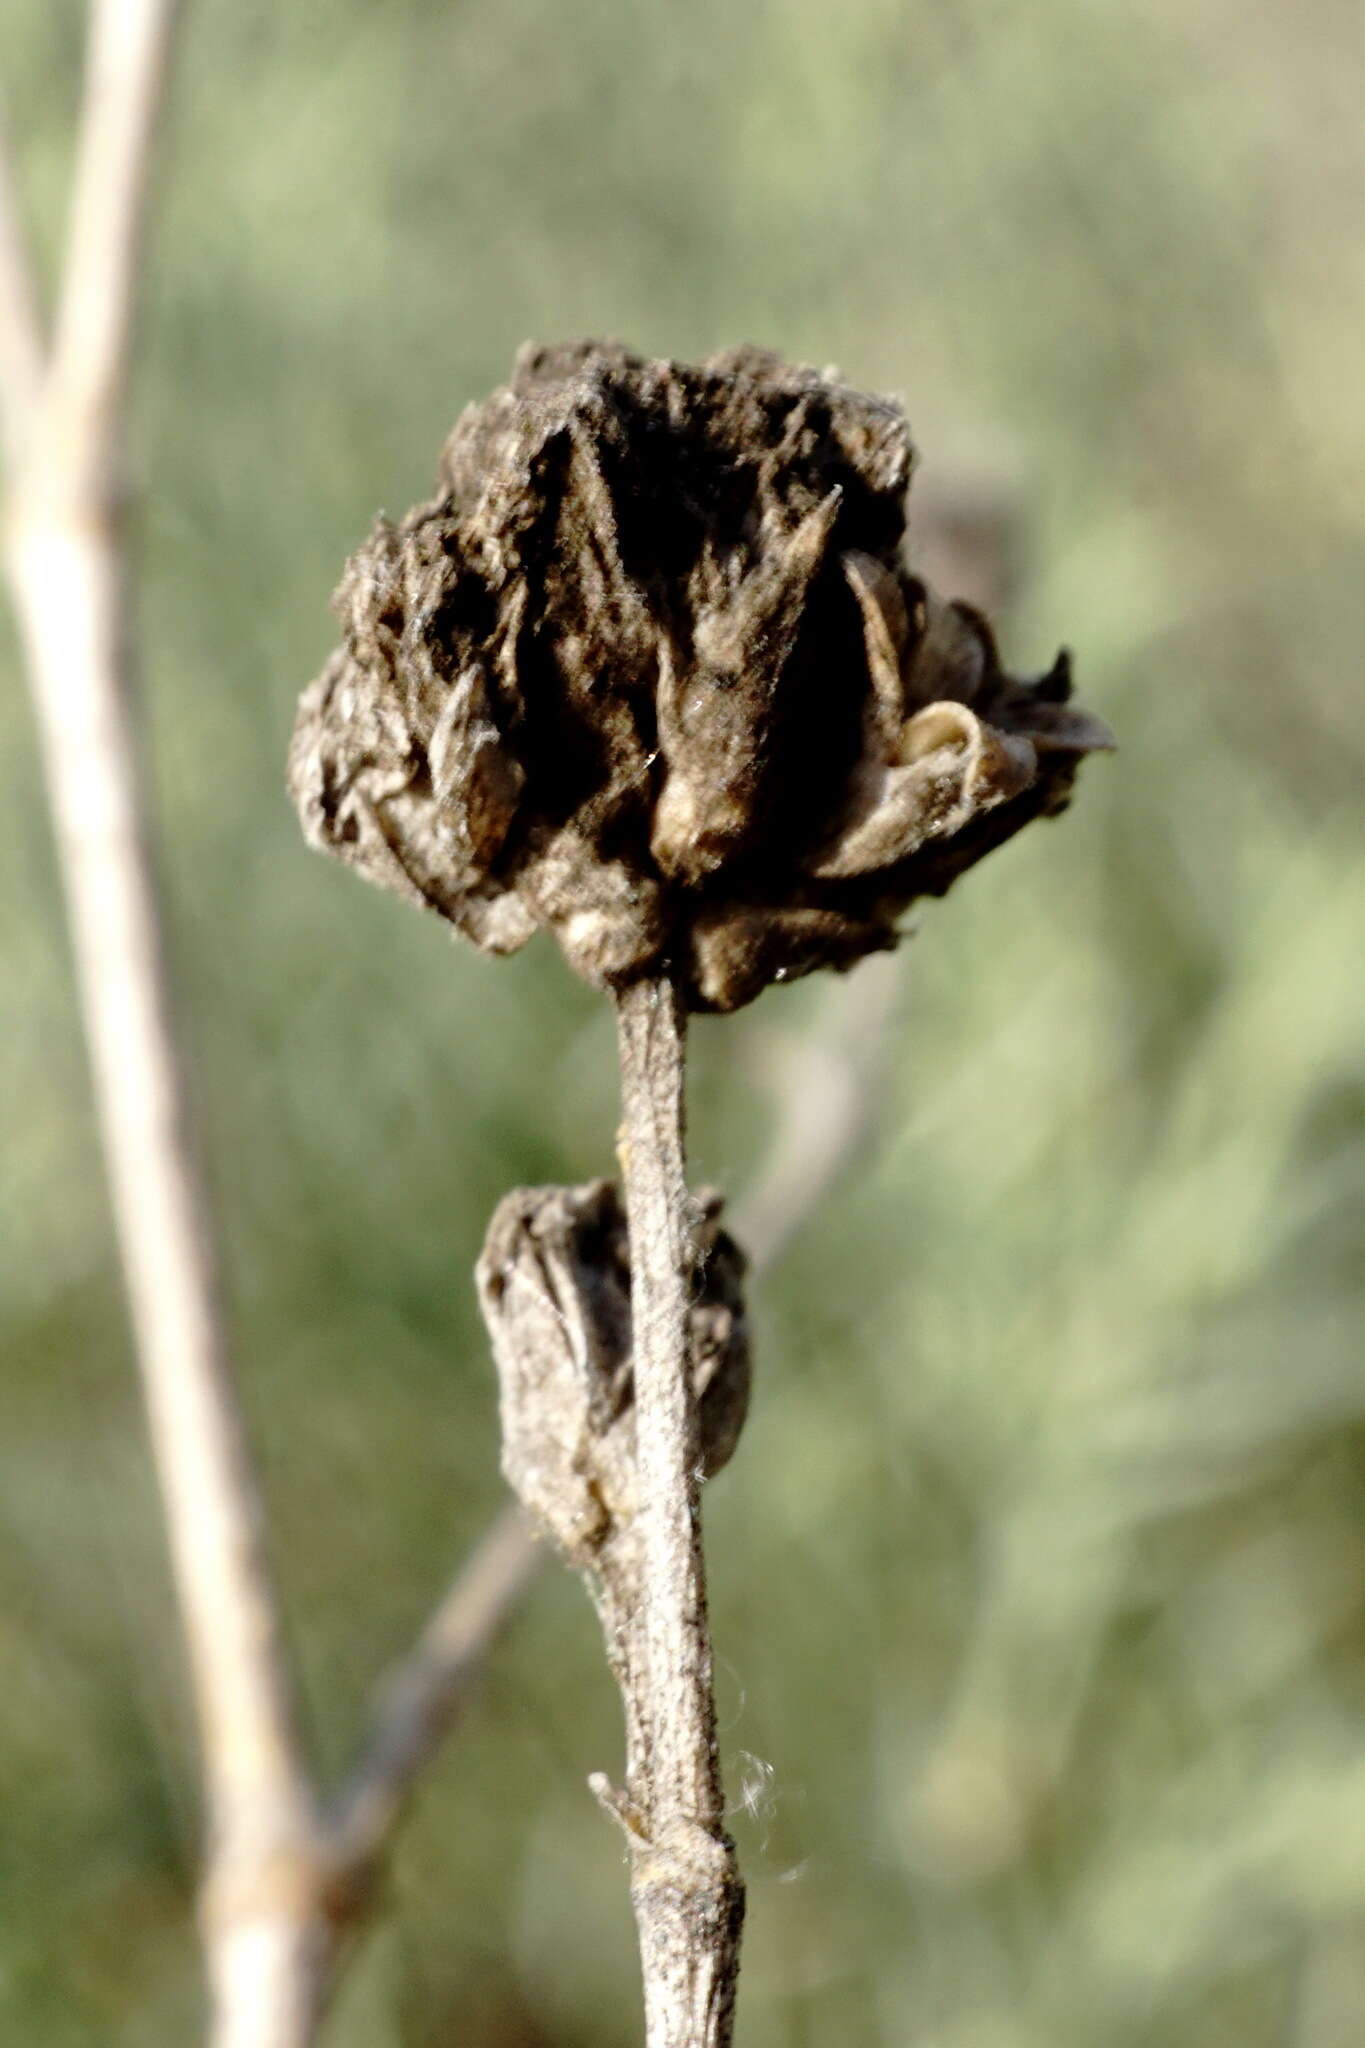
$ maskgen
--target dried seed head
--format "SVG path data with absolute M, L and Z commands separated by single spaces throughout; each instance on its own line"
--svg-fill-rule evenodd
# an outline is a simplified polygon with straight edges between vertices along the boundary
M 900 408 L 754 350 L 739 350 L 697 366 L 641 360 L 612 344 L 523 350 L 512 383 L 462 415 L 442 454 L 438 494 L 394 526 L 383 519 L 348 564 L 336 600 L 345 638 L 302 701 L 291 756 L 290 783 L 309 839 L 440 915 L 485 949 L 507 953 L 548 927 L 578 973 L 607 988 L 670 968 L 694 1009 L 734 1010 L 769 984 L 894 945 L 897 919 L 915 897 L 942 894 L 959 873 L 1033 817 L 1062 809 L 1080 756 L 1113 743 L 1101 722 L 1071 707 L 1068 658 L 1032 684 L 1004 674 L 988 622 L 966 605 L 940 602 L 910 572 L 901 556 L 913 450 Z
M 478 1292 L 500 1379 L 504 1472 L 519 1497 L 574 1561 L 589 1562 L 605 1544 L 630 1533 L 639 1503 L 635 1455 L 630 1250 L 626 1215 L 617 1187 L 604 1180 L 573 1187 L 517 1188 L 505 1197 L 494 1214 L 477 1268 Z M 723 1200 L 711 1189 L 697 1195 L 695 1288 L 687 1322 L 687 1352 L 696 1410 L 697 1452 L 706 1478 L 728 1463 L 747 1415 L 751 1373 L 749 1334 L 743 1294 L 744 1255 L 720 1224 Z

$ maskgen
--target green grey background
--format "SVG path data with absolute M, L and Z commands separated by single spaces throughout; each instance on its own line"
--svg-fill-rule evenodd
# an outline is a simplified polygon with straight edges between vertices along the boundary
M 202 0 L 188 7 L 163 158 L 135 423 L 146 718 L 186 1026 L 229 1265 L 233 1325 L 312 1734 L 329 1770 L 345 1763 L 368 1692 L 499 1502 L 493 1387 L 468 1275 L 491 1207 L 510 1183 L 609 1172 L 616 1109 L 610 1017 L 543 944 L 498 964 L 305 851 L 281 789 L 293 700 L 333 642 L 325 597 L 372 514 L 424 496 L 454 414 L 504 376 L 520 340 L 597 333 L 686 358 L 747 338 L 905 396 L 930 483 L 982 465 L 1018 490 L 1028 562 L 1006 647 L 1024 669 L 1073 644 L 1084 698 L 1120 731 L 1063 821 L 1029 831 L 924 914 L 903 959 L 889 1080 L 870 1150 L 755 1296 L 760 1387 L 743 1451 L 708 1499 L 722 1722 L 751 1911 L 740 2010 L 746 2048 L 1355 2048 L 1365 2027 L 1365 1294 L 1361 645 L 1365 643 L 1365 45 L 1354 5 L 980 0 L 649 4 L 508 0 Z M 191 1921 L 198 1824 L 192 1728 L 99 1164 L 30 719 L 6 617 L 0 702 L 0 2041 L 152 2048 L 196 2038 L 201 2000 Z M 530 1598 L 404 1832 L 382 1921 L 362 1947 L 328 2027 L 329 2048 L 611 2048 L 637 2039 L 636 1968 L 619 1843 L 583 1783 L 619 1757 L 618 1713 L 581 1589 L 552 1571 Z M 761 1155 L 785 1048 L 828 1021 L 830 990 L 803 986 L 694 1034 L 696 1172 L 738 1192 Z M 0 43 L 27 204 L 51 270 L 68 166 L 82 21 L 72 0 L 10 0 Z

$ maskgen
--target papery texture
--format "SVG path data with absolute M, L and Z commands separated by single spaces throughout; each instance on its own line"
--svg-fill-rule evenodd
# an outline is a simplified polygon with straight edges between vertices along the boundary
M 903 553 L 913 447 L 899 406 L 748 349 L 692 366 L 640 359 L 611 344 L 523 350 L 512 383 L 462 415 L 443 452 L 436 496 L 394 526 L 382 519 L 348 564 L 336 600 L 344 641 L 302 700 L 289 772 L 308 838 L 443 917 L 483 948 L 508 953 L 545 927 L 590 982 L 617 988 L 646 973 L 673 972 L 693 1009 L 734 1010 L 775 982 L 895 944 L 897 920 L 915 897 L 941 894 L 959 873 L 1033 817 L 1063 808 L 1079 758 L 1113 742 L 1101 722 L 1071 707 L 1068 658 L 1031 683 L 1003 672 L 989 624 L 968 606 L 938 600 L 911 572 Z

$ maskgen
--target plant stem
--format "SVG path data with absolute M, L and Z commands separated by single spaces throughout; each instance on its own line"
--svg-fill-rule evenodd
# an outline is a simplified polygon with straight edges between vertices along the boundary
M 618 998 L 623 1105 L 622 1158 L 630 1235 L 633 1358 L 642 1613 L 637 1632 L 641 1655 L 643 1753 L 629 1789 L 633 1859 L 632 1894 L 640 1941 L 645 1993 L 647 2048 L 723 2048 L 731 2040 L 744 1896 L 731 1843 L 724 1830 L 702 1542 L 696 1411 L 688 1370 L 687 1330 L 695 1267 L 694 1223 L 686 1185 L 683 1132 L 685 1012 L 671 979 L 639 981 Z
M 176 0 L 94 0 L 55 340 L 45 345 L 11 177 L 0 164 L 0 410 L 9 469 L 3 545 L 36 708 L 101 1131 L 194 1686 L 209 1812 L 202 1923 L 215 2000 L 214 2039 L 220 2048 L 303 2048 L 310 2038 L 322 1957 L 330 1945 L 311 1782 L 296 1728 L 258 1492 L 244 1442 L 220 1297 L 216 1250 L 197 1158 L 166 958 L 163 911 L 150 843 L 150 802 L 134 698 L 136 669 L 126 526 L 125 418 L 153 147 L 177 12 Z

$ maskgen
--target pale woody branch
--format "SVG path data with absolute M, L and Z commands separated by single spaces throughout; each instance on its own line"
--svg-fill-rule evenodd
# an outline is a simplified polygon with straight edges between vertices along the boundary
M 273 1595 L 262 1552 L 260 1508 L 241 1442 L 201 1180 L 190 1141 L 135 721 L 125 536 L 122 527 L 123 414 L 152 142 L 176 11 L 167 0 L 97 0 L 92 10 L 70 229 L 52 359 L 44 365 L 8 175 L 0 215 L 4 295 L 3 403 L 11 465 L 5 551 L 36 709 L 108 1173 L 195 1691 L 209 1804 L 210 1842 L 204 1913 L 219 2048 L 294 2048 L 308 2039 L 323 1932 L 312 1876 L 316 1862 L 311 1790 L 294 1733 Z
M 177 15 L 177 0 L 93 0 L 67 245 L 58 298 L 47 425 L 61 436 L 62 447 L 54 459 L 93 491 L 117 487 L 123 435 L 123 405 L 136 313 L 152 151 Z

